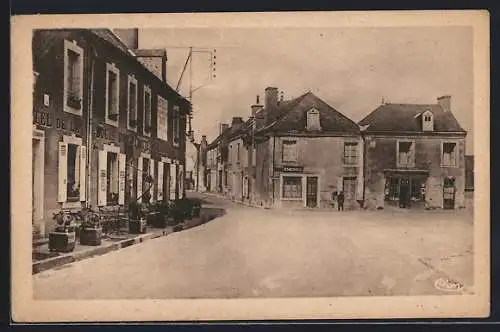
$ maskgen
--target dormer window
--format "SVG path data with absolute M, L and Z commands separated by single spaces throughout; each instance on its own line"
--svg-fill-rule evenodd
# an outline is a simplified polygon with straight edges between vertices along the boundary
M 317 131 L 321 130 L 320 119 L 320 115 L 319 110 L 313 108 L 307 112 L 307 130 L 310 131 Z
M 432 112 L 428 111 L 427 111 L 422 114 L 422 130 L 425 131 L 433 131 L 434 129 L 433 116 Z

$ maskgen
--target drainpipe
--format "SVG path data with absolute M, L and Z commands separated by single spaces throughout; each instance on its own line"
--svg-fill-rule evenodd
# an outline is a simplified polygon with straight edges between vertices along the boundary
M 87 126 L 87 140 L 88 144 L 87 149 L 87 160 L 86 166 L 87 170 L 86 191 L 86 204 L 87 208 L 91 207 L 91 171 L 92 149 L 93 151 L 92 142 L 92 121 L 93 109 L 94 77 L 94 66 L 95 62 L 94 60 L 95 50 L 91 45 L 90 64 L 90 83 L 89 100 L 89 104 L 87 112 L 87 119 L 88 117 Z

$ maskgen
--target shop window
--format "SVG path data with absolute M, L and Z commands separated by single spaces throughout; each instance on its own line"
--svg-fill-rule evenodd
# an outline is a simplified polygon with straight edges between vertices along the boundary
M 456 167 L 457 165 L 457 143 L 453 142 L 444 142 L 442 145 L 442 160 L 441 162 L 443 167 Z
M 112 64 L 106 64 L 106 107 L 105 111 L 106 117 L 106 123 L 116 126 L 118 125 L 119 109 L 119 70 Z
M 284 140 L 282 144 L 282 161 L 285 162 L 297 162 L 298 160 L 298 156 L 297 145 L 296 141 L 292 141 Z
M 422 179 L 415 178 L 411 178 L 410 180 L 411 186 L 411 195 L 410 197 L 412 201 L 425 201 L 425 181 Z
M 398 200 L 399 198 L 399 181 L 400 179 L 396 177 L 391 177 L 386 180 L 386 185 L 385 196 L 386 200 Z
M 356 186 L 357 182 L 356 177 L 344 177 L 343 180 L 343 188 L 344 196 L 346 200 L 352 200 L 356 198 Z
M 106 191 L 107 198 L 107 205 L 114 205 L 118 204 L 119 188 L 118 154 L 111 152 L 107 152 L 107 193 Z
M 283 176 L 282 198 L 287 199 L 301 199 L 302 197 L 302 177 L 298 176 Z
M 134 130 L 136 130 L 137 124 L 137 91 L 138 89 L 137 84 L 137 80 L 129 75 L 128 90 L 128 128 Z
M 80 149 L 79 145 L 73 144 L 68 144 L 67 169 L 67 201 L 74 202 L 79 201 L 80 195 Z
M 414 155 L 414 147 L 415 143 L 411 141 L 398 141 L 397 146 L 397 161 L 398 167 L 413 167 L 415 162 Z
M 64 58 L 65 62 L 64 71 L 64 111 L 80 115 L 82 114 L 83 81 L 83 50 L 75 42 L 65 41 L 64 46 L 65 51 Z
M 144 88 L 143 101 L 143 131 L 144 135 L 149 136 L 151 133 L 152 126 L 151 123 L 151 109 L 152 101 L 151 92 L 150 88 L 149 88 L 145 86 Z
M 344 164 L 349 165 L 356 165 L 358 161 L 357 158 L 357 153 L 358 143 L 356 142 L 345 142 L 344 145 Z

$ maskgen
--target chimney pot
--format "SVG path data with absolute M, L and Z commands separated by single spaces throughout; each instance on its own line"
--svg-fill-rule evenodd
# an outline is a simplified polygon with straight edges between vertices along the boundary
M 451 97 L 450 95 L 446 95 L 444 96 L 438 97 L 437 100 L 438 103 L 445 112 L 450 112 L 451 110 Z

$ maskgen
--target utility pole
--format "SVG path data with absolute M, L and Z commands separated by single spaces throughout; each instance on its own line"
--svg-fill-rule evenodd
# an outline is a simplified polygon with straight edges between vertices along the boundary
M 206 86 L 211 83 L 212 79 L 216 78 L 216 49 L 211 50 L 203 49 L 204 48 L 195 49 L 191 46 L 182 71 L 176 87 L 178 93 L 187 67 L 189 64 L 189 89 L 188 98 L 191 104 L 191 111 L 188 116 L 188 132 L 186 133 L 191 142 L 194 146 L 196 151 L 196 161 L 195 165 L 196 177 L 196 191 L 199 191 L 199 177 L 201 154 L 201 149 L 200 151 L 201 144 L 196 144 L 192 127 L 192 121 L 194 108 L 193 103 L 193 92 L 194 92 Z M 209 78 L 207 82 L 193 89 L 193 53 L 202 53 L 209 54 L 210 68 Z

